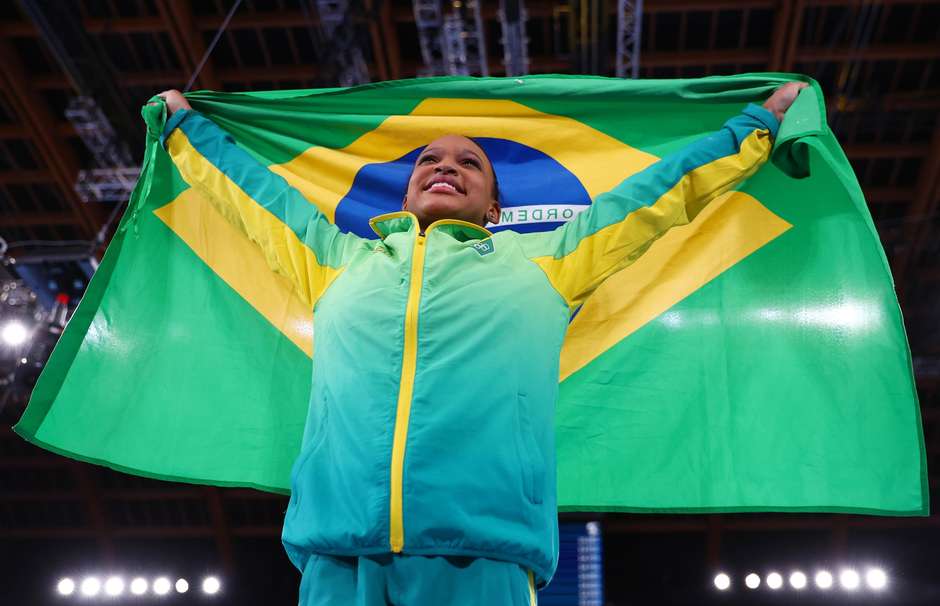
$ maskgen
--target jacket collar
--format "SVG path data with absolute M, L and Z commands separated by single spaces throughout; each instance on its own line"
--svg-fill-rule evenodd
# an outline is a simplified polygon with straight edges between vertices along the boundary
M 370 227 L 383 239 L 393 233 L 400 232 L 408 232 L 417 228 L 418 224 L 417 216 L 407 211 L 399 211 L 376 216 L 370 220 Z M 491 232 L 485 228 L 475 224 L 455 219 L 444 219 L 433 222 L 427 229 L 425 233 L 429 233 L 433 230 L 439 230 L 447 233 L 461 242 L 477 239 L 485 239 L 492 236 Z

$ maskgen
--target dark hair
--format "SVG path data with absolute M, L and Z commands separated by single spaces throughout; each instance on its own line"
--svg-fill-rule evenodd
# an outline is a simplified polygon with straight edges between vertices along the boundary
M 490 159 L 482 145 L 474 139 L 467 137 L 472 141 L 479 147 L 490 166 L 493 173 L 493 199 L 500 203 L 500 196 L 499 185 L 495 169 L 495 165 Z

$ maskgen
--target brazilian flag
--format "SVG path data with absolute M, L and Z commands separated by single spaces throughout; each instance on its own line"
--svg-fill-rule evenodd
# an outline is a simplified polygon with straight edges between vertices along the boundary
M 813 81 L 786 113 L 770 161 L 742 185 L 712 202 L 691 224 L 672 230 L 635 263 L 612 277 L 573 313 L 561 356 L 560 393 L 556 414 L 559 506 L 564 510 L 705 512 L 710 511 L 823 511 L 925 516 L 928 512 L 925 457 L 910 354 L 889 268 L 856 178 L 826 121 L 823 94 Z M 77 459 L 155 478 L 285 492 L 303 431 L 311 376 L 312 313 L 268 267 L 262 255 L 183 180 L 158 142 L 166 117 L 162 105 L 146 105 L 148 144 L 140 183 L 94 279 L 41 376 L 16 432 L 33 443 Z M 625 178 L 720 126 L 750 102 L 761 102 L 793 74 L 751 74 L 732 77 L 651 81 L 551 75 L 501 79 L 450 77 L 376 83 L 355 88 L 241 93 L 196 92 L 188 96 L 193 107 L 231 133 L 241 147 L 292 184 L 342 229 L 369 237 L 368 218 L 399 209 L 413 161 L 421 147 L 441 134 L 460 133 L 477 139 L 494 163 L 503 199 L 502 221 L 492 229 L 549 230 L 574 216 Z

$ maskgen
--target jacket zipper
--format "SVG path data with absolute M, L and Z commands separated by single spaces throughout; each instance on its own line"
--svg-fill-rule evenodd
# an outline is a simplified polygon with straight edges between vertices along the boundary
M 390 500 L 390 547 L 392 552 L 400 553 L 404 545 L 403 512 L 403 469 L 405 449 L 416 367 L 418 315 L 424 266 L 426 243 L 426 236 L 418 233 L 413 249 L 408 298 L 406 308 L 404 342 L 399 395 L 397 405 L 392 450 Z

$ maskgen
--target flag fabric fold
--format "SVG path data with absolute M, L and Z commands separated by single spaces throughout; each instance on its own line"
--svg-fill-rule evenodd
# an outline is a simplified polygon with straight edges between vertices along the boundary
M 563 349 L 556 426 L 559 507 L 569 511 L 817 511 L 926 516 L 929 505 L 923 439 L 907 341 L 888 265 L 855 175 L 826 122 L 822 92 L 810 80 L 779 127 L 770 162 L 737 188 L 709 204 L 691 224 L 673 229 L 635 263 L 610 277 L 573 312 Z M 142 108 L 148 135 L 141 178 L 102 263 L 44 370 L 16 431 L 30 442 L 70 457 L 149 477 L 284 492 L 303 431 L 310 385 L 313 311 L 286 279 L 272 272 L 261 252 L 182 179 L 160 143 L 168 116 L 161 101 Z M 453 132 L 473 137 L 491 157 L 500 182 L 502 218 L 491 230 L 543 231 L 560 226 L 628 176 L 699 138 L 796 75 L 747 74 L 687 80 L 622 80 L 591 76 L 447 77 L 380 83 L 345 89 L 240 93 L 197 92 L 187 96 L 195 109 L 224 128 L 246 152 L 286 180 L 342 230 L 373 238 L 369 218 L 399 209 L 412 163 L 421 147 L 437 136 Z

